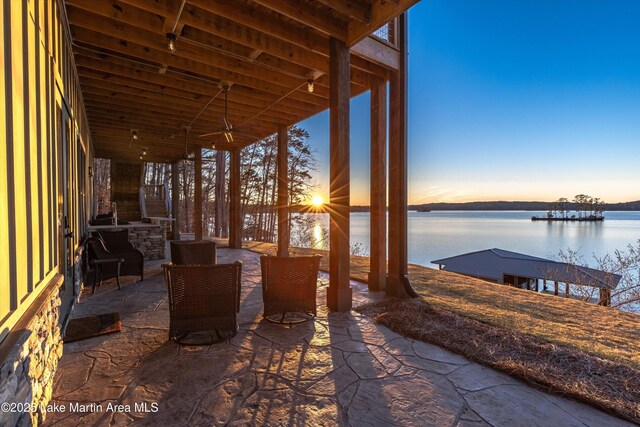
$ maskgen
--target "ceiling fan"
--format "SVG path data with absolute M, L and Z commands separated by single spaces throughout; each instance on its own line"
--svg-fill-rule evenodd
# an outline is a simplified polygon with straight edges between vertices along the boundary
M 228 118 L 228 93 L 230 88 L 229 84 L 226 83 L 222 85 L 222 89 L 224 92 L 224 113 L 223 122 L 224 126 L 222 130 L 214 132 L 199 135 L 198 137 L 201 138 L 208 137 L 216 135 L 223 135 L 228 143 L 233 143 L 233 127 Z

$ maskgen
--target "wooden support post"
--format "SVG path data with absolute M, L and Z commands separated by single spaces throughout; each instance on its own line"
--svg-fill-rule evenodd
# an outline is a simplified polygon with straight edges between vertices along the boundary
M 172 210 L 171 215 L 174 220 L 171 225 L 172 227 L 172 240 L 180 240 L 180 201 L 179 180 L 180 166 L 178 162 L 171 163 L 171 175 L 172 187 L 171 196 L 172 200 L 171 201 Z
M 543 288 L 544 292 L 548 291 L 547 283 L 547 279 L 544 279 L 543 284 Z
M 554 295 L 557 296 L 558 296 L 559 292 L 559 286 L 558 281 L 554 281 Z
M 202 203 L 202 147 L 196 144 L 195 149 L 195 161 L 194 184 L 194 237 L 195 240 L 202 240 L 203 232 Z
M 569 283 L 565 283 L 566 287 L 565 288 L 565 297 L 568 298 L 570 297 L 570 285 Z
M 225 152 L 217 149 L 216 156 L 215 191 L 214 216 L 214 237 L 223 237 L 223 232 L 224 203 L 225 193 L 225 177 L 226 161 Z
M 386 256 L 387 244 L 386 227 L 387 221 L 386 178 L 387 96 L 386 82 L 377 77 L 372 76 L 371 83 L 370 118 L 371 133 L 370 138 L 371 142 L 370 179 L 370 267 L 368 288 L 372 291 L 381 291 L 385 289 L 386 283 Z
M 241 153 L 239 148 L 231 149 L 230 156 L 230 180 L 229 184 L 230 198 L 229 238 L 229 248 L 240 249 L 242 246 L 242 229 L 243 225 L 241 215 L 240 168 L 240 157 Z
M 408 281 L 408 259 L 407 248 L 408 244 L 407 231 L 407 37 L 406 14 L 402 14 L 398 19 L 399 29 L 398 33 L 401 52 L 400 69 L 391 73 L 389 96 L 389 235 L 389 272 L 386 291 L 389 296 L 409 296 L 405 285 Z
M 599 300 L 598 304 L 604 306 L 610 306 L 611 304 L 611 294 L 609 289 L 603 288 L 599 288 Z
M 287 127 L 283 125 L 278 127 L 277 179 L 278 179 L 277 195 L 278 205 L 277 209 L 278 231 L 278 249 L 277 253 L 279 257 L 284 257 L 288 256 L 290 233 L 289 218 L 289 202 L 288 187 L 289 183 L 288 176 L 288 142 Z
M 341 41 L 332 37 L 329 41 L 330 49 L 329 61 L 330 65 L 329 83 L 330 89 L 329 103 L 330 107 L 330 274 L 329 287 L 327 293 L 327 303 L 330 310 L 335 311 L 346 311 L 352 308 L 352 292 L 350 286 L 350 250 L 349 243 L 350 221 L 350 133 L 349 129 L 350 111 L 350 49 Z

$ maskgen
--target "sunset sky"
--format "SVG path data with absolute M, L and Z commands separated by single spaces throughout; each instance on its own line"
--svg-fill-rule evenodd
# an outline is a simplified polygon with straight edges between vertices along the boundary
M 424 0 L 410 10 L 409 106 L 409 203 L 485 200 L 551 200 L 584 192 L 611 202 L 640 200 L 640 1 L 552 0 Z M 351 204 L 368 205 L 369 199 L 369 95 L 365 94 L 351 101 Z M 329 116 L 326 112 L 300 123 L 311 134 L 310 143 L 317 150 L 320 167 L 316 174 L 319 194 L 328 200 L 329 174 Z

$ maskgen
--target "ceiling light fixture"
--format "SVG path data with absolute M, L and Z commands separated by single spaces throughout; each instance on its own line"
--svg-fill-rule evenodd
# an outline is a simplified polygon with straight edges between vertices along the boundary
M 176 52 L 177 48 L 176 46 L 177 38 L 176 34 L 172 33 L 167 33 L 166 35 L 167 45 L 167 49 L 173 54 Z
M 314 80 L 312 79 L 308 79 L 307 82 L 307 89 L 309 93 L 313 93 L 314 91 Z
M 227 142 L 230 143 L 234 142 L 233 141 L 233 136 L 232 132 L 228 131 L 225 131 L 224 134 L 225 137 Z
M 138 138 L 138 131 L 136 130 L 131 130 L 131 133 L 132 139 L 137 140 Z

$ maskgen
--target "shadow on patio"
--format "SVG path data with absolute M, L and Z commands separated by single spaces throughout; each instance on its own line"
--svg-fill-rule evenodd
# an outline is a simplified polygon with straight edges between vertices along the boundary
M 223 249 L 219 251 L 219 262 L 243 261 L 242 303 L 239 317 L 240 331 L 231 341 L 203 347 L 182 347 L 167 340 L 169 317 L 166 289 L 158 261 L 150 265 L 144 282 L 125 283 L 121 291 L 108 281 L 93 295 L 87 294 L 75 309 L 74 316 L 120 311 L 123 327 L 121 333 L 66 344 L 56 377 L 53 401 L 66 407 L 66 413 L 49 413 L 45 425 L 217 425 L 222 424 L 285 425 L 537 425 L 541 420 L 567 425 L 616 425 L 622 422 L 587 406 L 537 391 L 511 378 L 432 345 L 405 338 L 353 311 L 328 314 L 326 306 L 327 276 L 321 273 L 318 295 L 318 316 L 314 321 L 292 326 L 277 325 L 262 320 L 259 255 L 250 251 Z M 365 285 L 352 282 L 355 305 L 382 298 L 383 293 L 369 294 Z M 82 405 L 70 412 L 71 403 Z M 113 411 L 107 404 L 122 405 Z

